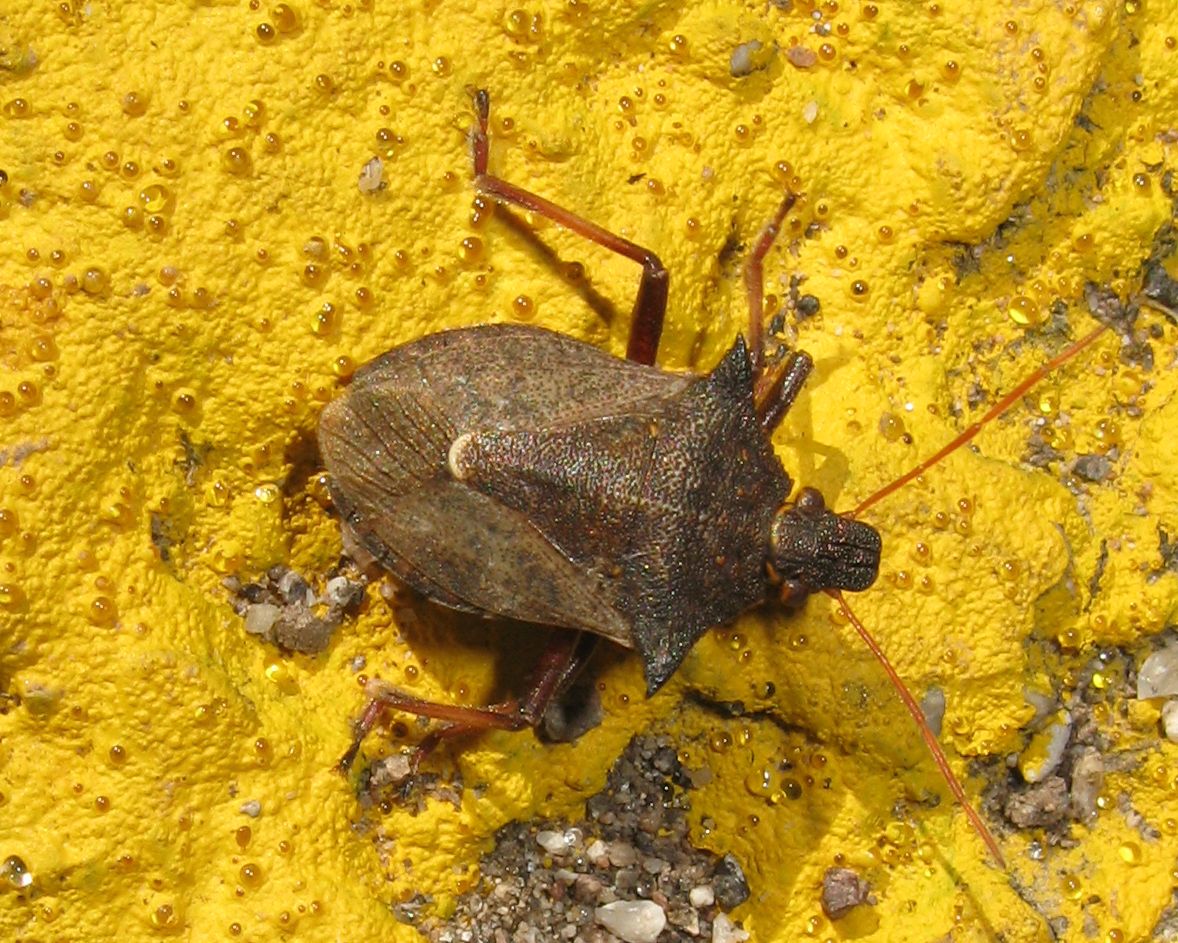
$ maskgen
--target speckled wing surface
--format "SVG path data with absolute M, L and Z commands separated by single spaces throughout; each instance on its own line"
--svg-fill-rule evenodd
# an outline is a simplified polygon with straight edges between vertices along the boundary
M 544 537 L 531 518 L 453 476 L 449 460 L 453 442 L 464 435 L 562 427 L 624 415 L 656 413 L 693 381 L 691 376 L 680 377 L 616 358 L 566 336 L 528 326 L 490 325 L 435 334 L 390 351 L 358 371 L 346 395 L 328 405 L 320 421 L 320 447 L 332 480 L 331 493 L 343 520 L 375 558 L 399 579 L 440 603 L 453 608 L 590 631 L 632 648 L 631 623 L 603 591 L 601 574 L 584 569 Z

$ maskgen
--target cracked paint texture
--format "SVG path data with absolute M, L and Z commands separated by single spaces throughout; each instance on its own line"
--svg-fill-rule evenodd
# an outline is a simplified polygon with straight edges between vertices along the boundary
M 1107 775 L 1092 822 L 1072 825 L 1066 848 L 992 821 L 1011 864 L 1007 875 L 990 866 L 874 662 L 822 598 L 794 617 L 768 607 L 705 637 L 664 692 L 645 702 L 637 660 L 612 651 L 595 660 L 606 721 L 571 747 L 498 733 L 440 753 L 432 767 L 467 784 L 458 803 L 366 810 L 334 767 L 364 700 L 357 669 L 436 699 L 484 702 L 511 684 L 544 631 L 484 624 L 375 592 L 319 657 L 285 655 L 246 635 L 221 580 L 253 577 L 277 562 L 323 575 L 341 548 L 311 456 L 317 415 L 353 368 L 392 346 L 446 327 L 524 318 L 622 352 L 637 268 L 538 220 L 534 240 L 473 204 L 466 139 L 472 86 L 492 92 L 491 169 L 657 252 L 673 274 L 662 364 L 708 369 L 745 323 L 739 260 L 789 184 L 804 195 L 765 266 L 769 293 L 783 299 L 793 275 L 822 308 L 796 330 L 817 368 L 775 440 L 790 472 L 846 509 L 932 452 L 1028 372 L 1092 326 L 1083 295 L 1089 281 L 1129 298 L 1168 220 L 1178 113 L 1178 14 L 1165 2 L 673 3 L 254 3 L 66 2 L 0 9 L 0 810 L 0 935 L 5 939 L 418 939 L 390 908 L 423 893 L 441 915 L 473 881 L 496 828 L 512 819 L 575 814 L 636 728 L 669 729 L 689 767 L 711 767 L 712 783 L 694 795 L 699 841 L 744 863 L 753 897 L 734 914 L 755 939 L 1147 940 L 1173 923 L 1178 814 L 1175 748 L 1160 736 L 1160 702 L 1131 700 L 1131 672 L 1173 618 L 1178 589 L 1158 531 L 1176 532 L 1174 325 L 1143 308 L 1154 368 L 1125 365 L 1111 333 L 1049 378 L 977 440 L 865 515 L 885 536 L 880 582 L 852 602 L 917 695 L 944 694 L 943 744 L 975 802 L 1034 738 L 1032 691 L 1065 708 L 1083 698 L 1103 739 Z M 822 872 L 841 859 L 871 882 L 877 903 L 831 923 L 818 908 Z M 1079 455 L 1106 455 L 1110 473 L 1095 483 L 1072 472 Z M 383 161 L 383 189 L 362 193 L 357 179 L 374 155 Z M 723 718 L 690 694 L 745 705 L 746 717 Z M 585 281 L 562 277 L 570 260 L 585 264 Z

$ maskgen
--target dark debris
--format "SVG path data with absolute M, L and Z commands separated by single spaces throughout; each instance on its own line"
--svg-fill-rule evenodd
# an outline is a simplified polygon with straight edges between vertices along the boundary
M 821 906 L 828 919 L 835 920 L 841 919 L 855 907 L 865 903 L 871 904 L 875 902 L 870 892 L 870 885 L 853 870 L 843 867 L 831 867 L 824 873 L 822 887 Z
M 689 841 L 687 816 L 692 773 L 681 765 L 671 740 L 664 736 L 635 736 L 610 772 L 604 789 L 586 801 L 586 816 L 580 820 L 512 823 L 499 831 L 494 849 L 480 861 L 480 887 L 460 899 L 455 910 L 447 919 L 427 918 L 418 925 L 432 943 L 453 943 L 468 940 L 492 943 L 529 943 L 562 939 L 574 943 L 614 943 L 621 938 L 606 930 L 604 914 L 597 909 L 614 901 L 639 901 L 648 909 L 657 904 L 666 920 L 657 943 L 689 943 L 716 938 L 734 941 L 746 939 L 744 932 L 723 914 L 749 897 L 749 888 L 737 859 L 693 847 Z
M 346 561 L 328 572 L 322 591 L 317 593 L 306 579 L 296 572 L 282 565 L 271 567 L 258 581 L 245 583 L 234 577 L 226 578 L 222 583 L 230 593 L 234 611 L 245 620 L 245 630 L 287 650 L 313 655 L 327 648 L 334 631 L 346 616 L 354 615 L 363 599 L 367 581 Z

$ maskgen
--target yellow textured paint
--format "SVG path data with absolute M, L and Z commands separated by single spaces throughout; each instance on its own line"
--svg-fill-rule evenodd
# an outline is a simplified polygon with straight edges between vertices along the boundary
M 744 862 L 754 896 L 735 914 L 761 943 L 801 938 L 1146 940 L 1171 898 L 1178 812 L 1175 746 L 1159 741 L 1157 706 L 1121 711 L 1125 687 L 1113 682 L 1092 710 L 1113 769 L 1092 827 L 1074 825 L 1075 846 L 1029 855 L 1031 834 L 1004 839 L 1017 893 L 949 802 L 922 803 L 946 791 L 881 673 L 822 598 L 793 618 L 769 609 L 707 636 L 664 692 L 647 702 L 633 658 L 600 659 L 606 722 L 573 746 L 544 746 L 529 735 L 489 735 L 436 760 L 468 784 L 460 803 L 367 815 L 332 768 L 364 699 L 352 665 L 436 699 L 483 698 L 501 668 L 537 647 L 544 634 L 484 636 L 478 622 L 371 599 L 322 657 L 285 656 L 246 635 L 220 581 L 282 563 L 322 576 L 341 547 L 307 456 L 318 414 L 352 363 L 437 329 L 515 317 L 527 295 L 530 320 L 622 351 L 637 268 L 537 220 L 538 237 L 563 260 L 578 260 L 617 314 L 608 327 L 575 285 L 499 220 L 472 221 L 466 134 L 472 85 L 492 90 L 492 168 L 659 252 L 674 277 L 662 362 L 708 368 L 744 324 L 744 297 L 729 242 L 750 243 L 792 179 L 804 196 L 766 265 L 768 291 L 780 297 L 794 274 L 823 307 L 798 333 L 818 368 L 775 439 L 790 470 L 845 509 L 950 439 L 975 392 L 988 403 L 1064 343 L 1051 307 L 1062 302 L 1073 337 L 1090 329 L 1082 291 L 1089 280 L 1128 296 L 1172 207 L 1166 189 L 1178 123 L 1178 13 L 1165 2 L 751 3 L 520 2 L 541 30 L 515 30 L 509 4 L 408 2 L 177 3 L 67 0 L 0 9 L 0 634 L 0 860 L 18 855 L 33 882 L 0 881 L 0 939 L 417 939 L 389 908 L 420 892 L 444 913 L 471 881 L 496 828 L 511 819 L 576 814 L 634 729 L 669 727 L 692 766 L 711 766 L 715 778 L 693 798 L 699 840 Z M 1174 616 L 1178 581 L 1160 556 L 1158 526 L 1178 531 L 1176 328 L 1146 308 L 1156 368 L 1125 367 L 1110 336 L 1068 365 L 977 441 L 868 514 L 887 542 L 879 585 L 853 602 L 919 697 L 932 686 L 945 693 L 944 745 L 962 777 L 970 756 L 1018 754 L 1031 737 L 1026 690 L 1062 693 L 1065 708 L 1102 648 L 1115 681 Z M 840 856 L 871 882 L 878 902 L 832 925 L 818 908 L 822 872 Z M 1022 463 L 1034 415 L 1063 456 L 1039 470 Z M 1113 476 L 1098 485 L 1067 475 L 1075 455 L 1108 452 Z M 691 687 L 758 713 L 724 721 L 683 699 Z M 356 182 L 371 157 L 382 156 L 385 190 L 365 195 Z M 748 40 L 761 41 L 749 76 L 730 75 L 731 54 Z

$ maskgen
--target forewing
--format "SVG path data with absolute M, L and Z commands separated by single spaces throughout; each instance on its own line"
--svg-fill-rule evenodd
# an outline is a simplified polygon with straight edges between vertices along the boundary
M 589 631 L 632 646 L 630 623 L 601 591 L 600 576 L 569 559 L 543 535 L 530 516 L 544 509 L 511 508 L 451 477 L 447 459 L 456 436 L 491 422 L 501 427 L 535 422 L 539 416 L 556 423 L 590 412 L 616 409 L 620 378 L 635 368 L 569 339 L 543 331 L 474 329 L 438 335 L 393 351 L 371 365 L 348 393 L 328 406 L 320 423 L 320 444 L 332 481 L 332 495 L 345 521 L 363 545 L 397 577 L 437 601 L 451 607 Z M 680 378 L 640 368 L 636 387 L 623 385 L 626 400 L 659 398 L 683 387 Z M 562 369 L 573 388 L 561 407 L 548 398 Z

